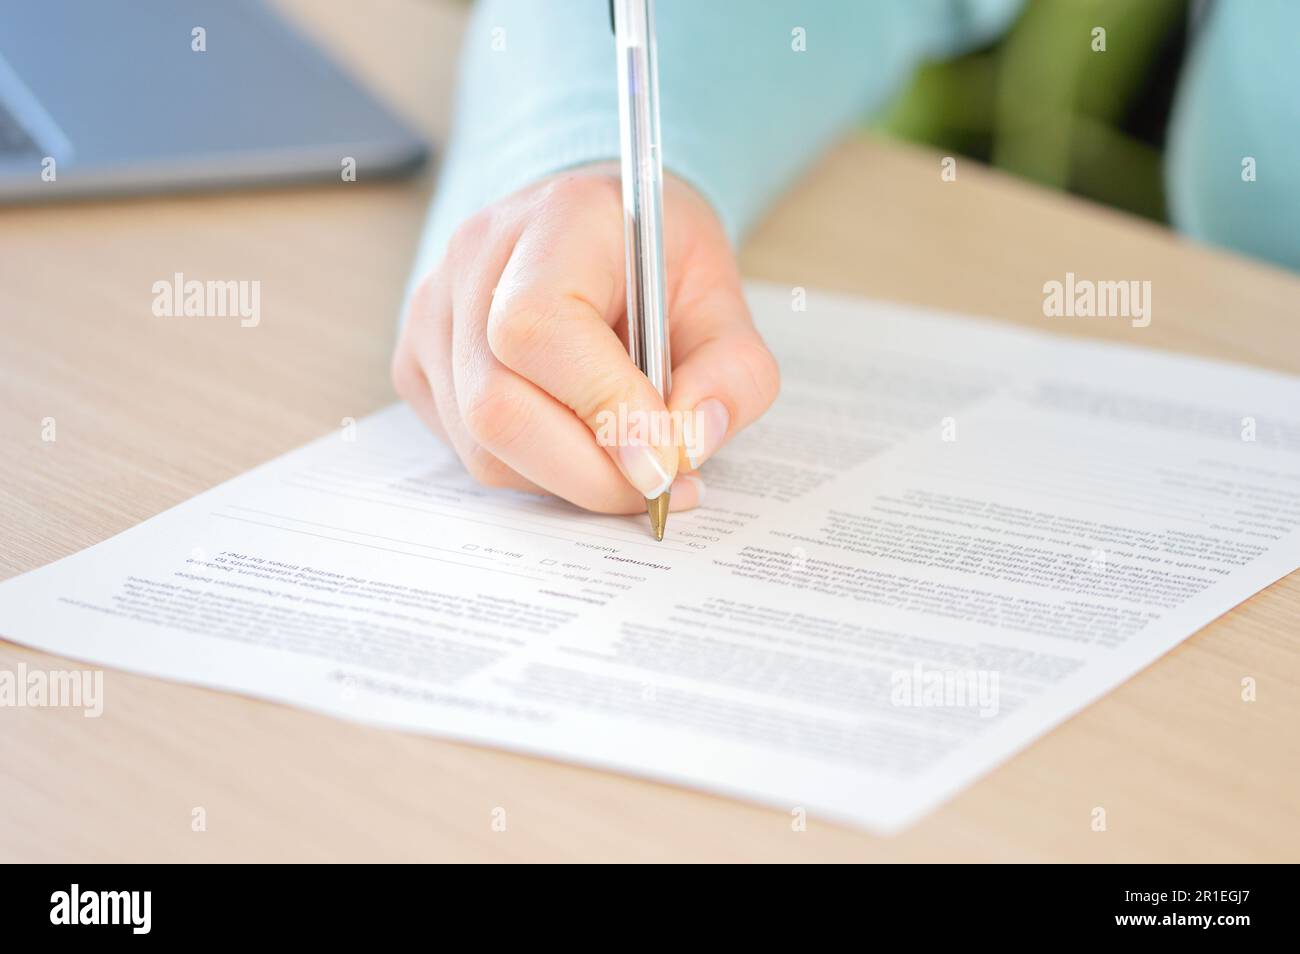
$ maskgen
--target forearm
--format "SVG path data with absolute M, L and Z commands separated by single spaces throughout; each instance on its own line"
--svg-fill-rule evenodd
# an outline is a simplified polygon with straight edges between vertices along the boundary
M 1170 130 L 1166 164 L 1170 211 L 1175 225 L 1195 238 L 1300 269 L 1300 190 L 1295 179 L 1300 164 L 1300 60 L 1295 39 L 1300 29 L 1300 8 L 1290 0 L 1259 0 L 1250 4 L 1222 3 L 1211 6 L 1185 69 Z
M 694 185 L 712 204 L 734 242 L 783 188 L 849 124 L 886 101 L 921 58 L 947 55 L 998 33 L 1021 0 L 857 0 L 786 3 L 769 0 L 661 0 L 656 4 L 664 167 Z M 415 270 L 416 277 L 436 262 L 456 225 L 479 208 L 538 178 L 576 165 L 618 157 L 618 124 L 613 43 L 605 0 L 485 0 L 476 7 L 465 37 L 454 133 Z

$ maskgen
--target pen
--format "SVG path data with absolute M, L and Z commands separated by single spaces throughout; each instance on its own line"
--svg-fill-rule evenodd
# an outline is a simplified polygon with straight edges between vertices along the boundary
M 668 320 L 666 312 L 662 230 L 662 169 L 658 101 L 658 84 L 652 0 L 610 0 L 617 54 L 622 194 L 624 215 L 628 345 L 632 360 L 666 401 L 670 391 L 670 366 Z M 647 508 L 656 540 L 663 540 L 670 500 L 668 490 L 655 499 L 647 499 Z

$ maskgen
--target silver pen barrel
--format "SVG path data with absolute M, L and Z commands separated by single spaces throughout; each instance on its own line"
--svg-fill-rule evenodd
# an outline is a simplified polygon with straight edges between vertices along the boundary
M 613 0 L 618 65 L 620 131 L 626 259 L 628 348 L 633 361 L 666 400 L 669 395 L 671 366 L 665 296 L 665 274 L 662 229 L 662 168 L 658 98 L 658 84 L 652 0 Z

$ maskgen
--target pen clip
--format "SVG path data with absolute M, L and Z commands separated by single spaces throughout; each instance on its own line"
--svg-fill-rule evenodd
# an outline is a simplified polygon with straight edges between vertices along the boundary
M 610 28 L 612 34 L 616 35 L 617 33 L 615 21 L 615 9 L 614 4 L 615 0 L 609 0 L 608 7 Z

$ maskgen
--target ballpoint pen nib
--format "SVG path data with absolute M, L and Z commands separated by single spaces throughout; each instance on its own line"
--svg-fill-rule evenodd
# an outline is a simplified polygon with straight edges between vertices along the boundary
M 670 493 L 666 492 L 653 499 L 647 499 L 647 509 L 650 519 L 652 530 L 657 541 L 663 540 L 669 508 Z

